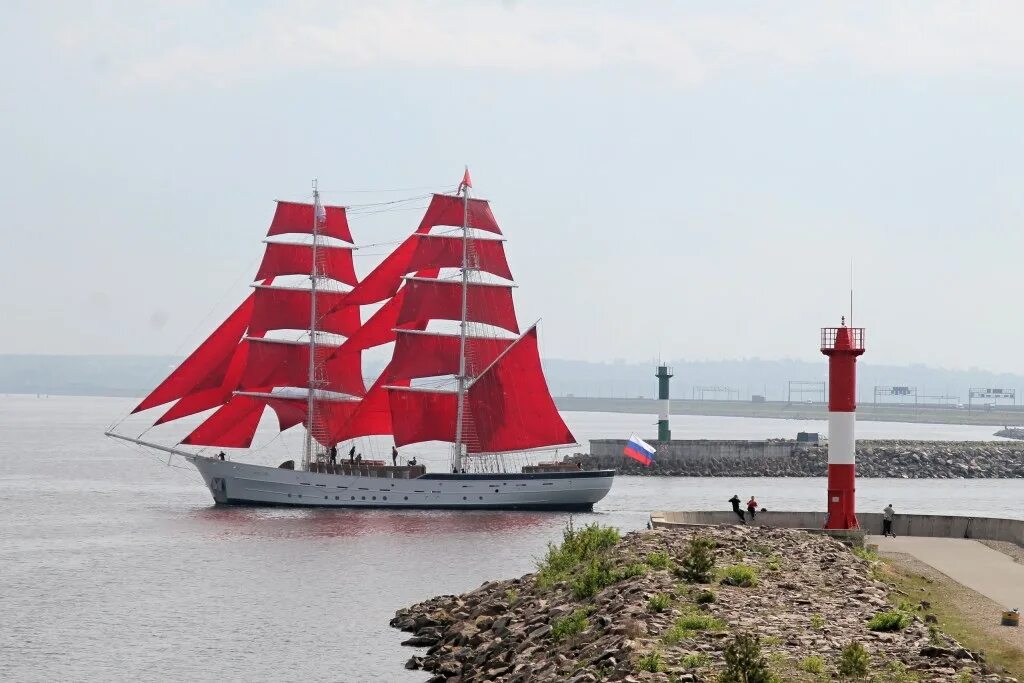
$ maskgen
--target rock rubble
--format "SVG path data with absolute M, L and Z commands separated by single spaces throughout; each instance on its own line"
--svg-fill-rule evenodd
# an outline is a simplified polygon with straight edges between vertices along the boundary
M 836 675 L 843 647 L 856 640 L 869 653 L 872 681 L 897 680 L 896 671 L 915 677 L 902 680 L 954 682 L 964 680 L 1015 681 L 988 668 L 981 653 L 971 652 L 926 623 L 927 605 L 903 605 L 907 624 L 904 629 L 886 633 L 869 630 L 868 621 L 879 612 L 891 609 L 890 586 L 876 578 L 875 567 L 832 538 L 792 530 L 727 526 L 702 529 L 662 529 L 632 533 L 604 553 L 613 566 L 634 568 L 623 578 L 587 598 L 577 598 L 566 581 L 542 588 L 537 574 L 486 583 L 468 594 L 439 596 L 398 612 L 390 625 L 413 634 L 404 644 L 430 648 L 409 658 L 406 667 L 430 672 L 430 683 L 569 681 L 573 683 L 663 681 L 712 682 L 724 667 L 724 651 L 737 633 L 757 633 L 771 669 L 784 681 L 825 681 Z M 677 570 L 693 535 L 714 538 L 716 566 L 743 565 L 756 571 L 757 585 L 751 587 L 687 584 Z M 710 627 L 678 631 L 679 619 L 705 616 Z M 807 658 L 822 658 L 822 674 L 805 672 Z M 576 616 L 584 620 L 566 635 L 565 621 Z M 698 594 L 712 590 L 715 601 L 699 605 Z M 668 596 L 663 611 L 655 611 L 653 596 Z M 657 671 L 643 670 L 656 654 Z

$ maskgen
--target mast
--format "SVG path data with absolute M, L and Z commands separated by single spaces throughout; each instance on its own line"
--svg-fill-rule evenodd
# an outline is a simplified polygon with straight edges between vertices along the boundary
M 311 268 L 310 279 L 311 283 L 310 318 L 310 337 L 309 346 L 307 412 L 306 438 L 303 456 L 302 470 L 308 471 L 312 457 L 313 444 L 314 404 L 315 380 L 316 324 L 317 314 L 316 310 L 318 270 L 318 249 L 319 225 L 321 218 L 321 210 L 317 180 L 312 181 L 314 206 L 313 214 Z
M 459 358 L 459 372 L 457 380 L 457 410 L 456 435 L 453 454 L 453 467 L 462 470 L 462 451 L 463 429 L 464 403 L 466 379 L 466 348 L 467 326 L 468 270 L 468 196 L 470 184 L 467 166 L 460 188 L 463 198 L 462 252 L 461 269 L 461 304 Z

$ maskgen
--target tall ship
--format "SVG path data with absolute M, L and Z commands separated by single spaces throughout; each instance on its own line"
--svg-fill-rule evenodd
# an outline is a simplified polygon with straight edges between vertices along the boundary
M 610 491 L 613 470 L 586 471 L 557 459 L 557 449 L 577 444 L 549 393 L 540 360 L 536 323 L 521 329 L 514 309 L 512 275 L 505 255 L 503 235 L 487 201 L 472 196 L 468 169 L 454 194 L 433 194 L 418 227 L 362 279 L 357 279 L 347 207 L 324 205 L 314 181 L 312 203 L 277 202 L 251 293 L 208 338 L 135 407 L 131 414 L 165 408 L 137 437 L 109 429 L 108 436 L 183 458 L 197 469 L 217 504 L 387 508 L 589 510 Z M 305 431 L 301 456 L 274 466 L 245 462 L 266 408 L 275 412 L 280 432 L 300 426 Z M 153 427 L 213 410 L 179 442 L 169 445 L 146 436 Z M 436 472 L 407 454 L 426 442 L 450 443 L 450 459 Z M 390 344 L 393 350 L 381 373 L 367 387 L 362 372 L 362 352 Z M 378 457 L 362 458 L 362 445 L 370 439 L 391 446 Z

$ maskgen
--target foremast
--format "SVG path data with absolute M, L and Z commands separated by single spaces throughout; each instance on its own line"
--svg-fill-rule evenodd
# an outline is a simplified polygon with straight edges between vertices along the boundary
M 471 182 L 467 166 L 459 188 L 463 201 L 463 218 L 461 231 L 462 245 L 461 272 L 461 292 L 459 360 L 459 372 L 457 378 L 457 404 L 455 432 L 456 436 L 453 448 L 453 469 L 459 471 L 463 470 L 463 424 L 465 407 L 466 371 L 467 306 L 468 298 L 468 241 L 469 215 L 469 191 L 471 187 Z

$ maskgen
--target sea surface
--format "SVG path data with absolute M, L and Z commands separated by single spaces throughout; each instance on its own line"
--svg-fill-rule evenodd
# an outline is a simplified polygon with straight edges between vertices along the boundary
M 406 671 L 402 665 L 415 650 L 398 646 L 407 635 L 387 627 L 395 610 L 436 594 L 467 591 L 490 579 L 516 576 L 531 570 L 549 541 L 557 540 L 569 515 L 557 513 L 308 510 L 216 508 L 192 468 L 103 437 L 102 432 L 131 408 L 124 399 L 0 396 L 0 681 L 188 680 L 193 681 L 424 681 L 424 673 Z M 822 509 L 824 479 L 707 479 L 618 477 L 609 496 L 590 514 L 575 514 L 576 523 L 598 521 L 628 530 L 644 527 L 652 509 L 728 509 L 728 497 L 754 495 L 769 509 Z M 899 512 L 981 515 L 1022 518 L 1019 480 L 859 480 L 858 506 L 874 511 L 891 502 Z M 746 438 L 791 437 L 799 430 L 825 432 L 825 422 L 688 416 L 672 419 L 675 438 Z M 991 440 L 992 427 L 865 422 L 857 427 L 862 438 Z M 564 414 L 580 441 L 652 433 L 655 416 L 593 413 Z M 272 422 L 262 425 L 254 460 L 270 462 L 301 453 L 301 436 L 273 436 Z M 446 463 L 443 447 L 402 450 L 440 468 Z M 119 426 L 137 436 L 145 420 L 133 418 Z M 385 453 L 390 444 L 366 442 L 367 456 Z M 161 428 L 146 435 L 163 443 L 174 443 Z

